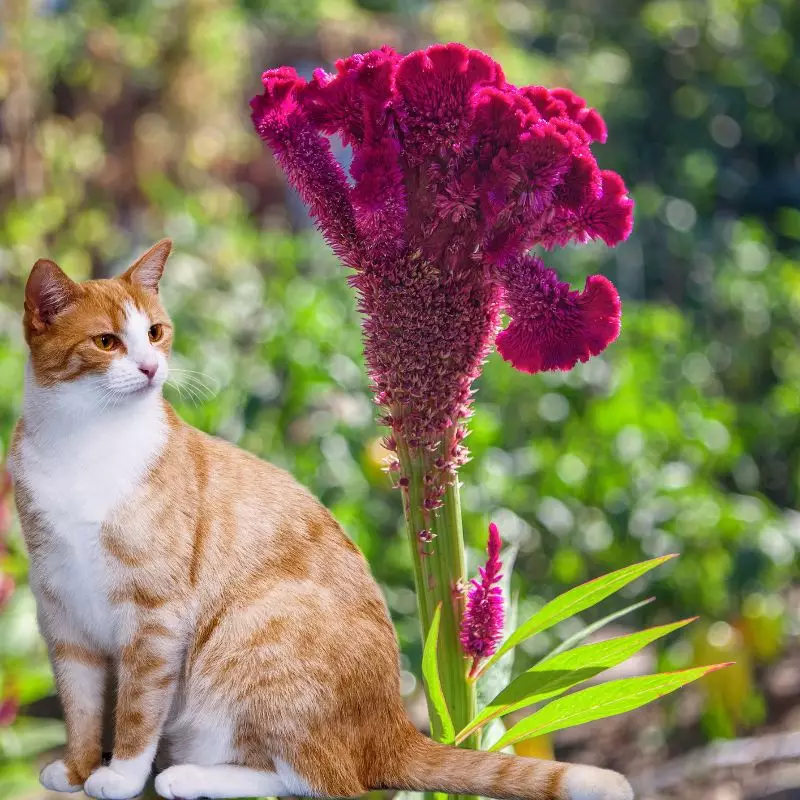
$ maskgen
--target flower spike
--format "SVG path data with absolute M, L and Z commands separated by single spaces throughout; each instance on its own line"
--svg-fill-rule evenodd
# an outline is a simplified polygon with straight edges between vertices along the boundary
M 500 555 L 502 542 L 497 525 L 492 522 L 489 526 L 489 534 L 487 546 L 488 559 L 485 565 L 479 568 L 479 579 L 472 579 L 460 628 L 460 638 L 464 654 L 473 659 L 470 675 L 474 675 L 482 659 L 489 657 L 494 653 L 503 633 L 504 615 L 504 604 L 502 590 L 498 584 L 502 577 Z

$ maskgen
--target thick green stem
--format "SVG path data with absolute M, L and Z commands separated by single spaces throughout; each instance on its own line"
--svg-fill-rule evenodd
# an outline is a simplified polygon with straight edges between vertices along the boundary
M 436 607 L 441 602 L 442 606 L 438 653 L 439 672 L 444 695 L 457 733 L 472 719 L 476 712 L 475 686 L 467 680 L 471 661 L 463 655 L 459 639 L 459 628 L 465 600 L 466 566 L 458 484 L 456 479 L 448 485 L 442 499 L 443 505 L 434 512 L 424 509 L 426 478 L 429 482 L 433 463 L 442 453 L 432 453 L 419 449 L 412 450 L 398 437 L 397 449 L 400 465 L 406 527 L 411 549 L 423 641 L 427 636 Z M 428 698 L 431 732 L 434 739 L 441 740 L 442 730 L 437 716 Z M 472 736 L 461 745 L 475 749 L 478 745 L 477 736 Z M 433 535 L 429 542 L 427 536 L 420 537 L 421 531 L 430 531 Z M 452 439 L 448 434 L 445 443 Z
M 444 600 L 440 635 L 439 661 L 441 678 L 456 732 L 460 730 L 474 718 L 476 711 L 476 698 L 474 685 L 467 680 L 470 662 L 463 654 L 459 638 L 459 630 L 465 602 L 466 566 L 458 484 L 455 482 L 448 487 L 443 499 L 444 505 L 432 520 L 431 529 L 435 535 L 432 554 L 427 556 L 435 575 L 435 587 L 441 587 L 441 592 L 435 592 L 435 603 Z M 476 747 L 477 743 L 472 741 L 465 746 Z M 446 605 L 448 613 L 443 613 Z

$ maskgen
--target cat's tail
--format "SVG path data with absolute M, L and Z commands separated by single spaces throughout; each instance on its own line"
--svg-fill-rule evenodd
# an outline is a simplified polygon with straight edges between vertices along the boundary
M 503 800 L 632 800 L 634 794 L 628 781 L 619 773 L 595 767 L 465 749 L 439 744 L 419 734 L 409 741 L 401 759 L 397 775 L 390 782 L 393 788 L 415 791 L 431 791 L 475 795 Z

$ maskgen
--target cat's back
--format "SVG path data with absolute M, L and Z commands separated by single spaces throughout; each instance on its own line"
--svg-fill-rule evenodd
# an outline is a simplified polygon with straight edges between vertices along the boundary
M 183 540 L 182 571 L 189 576 L 189 582 L 204 596 L 256 592 L 263 581 L 285 584 L 286 592 L 313 595 L 315 604 L 320 596 L 331 590 L 338 602 L 353 602 L 355 595 L 382 603 L 364 558 L 327 509 L 288 472 L 225 441 L 192 428 L 171 412 L 170 422 L 173 432 L 162 466 L 152 474 L 149 487 L 181 487 L 172 493 L 161 491 L 159 496 L 171 498 L 171 505 L 163 510 L 174 520 L 165 527 L 182 525 L 188 534 Z M 177 542 L 181 534 L 165 531 L 164 535 Z
M 176 439 L 180 444 L 171 456 L 172 463 L 164 467 L 174 477 L 154 476 L 158 483 L 170 482 L 173 478 L 184 483 L 184 502 L 194 509 L 196 524 L 223 527 L 227 526 L 227 544 L 235 551 L 244 547 L 251 559 L 256 552 L 273 552 L 294 542 L 294 546 L 316 544 L 317 551 L 342 550 L 349 553 L 354 548 L 327 509 L 288 472 L 226 441 L 195 429 L 173 416 L 170 424 L 176 427 Z
M 201 431 L 181 419 L 170 405 L 166 404 L 166 418 L 169 434 L 162 457 L 150 472 L 145 482 L 150 494 L 166 494 L 179 502 L 192 517 L 214 520 L 228 518 L 249 529 L 255 524 L 262 529 L 277 520 L 287 506 L 303 511 L 321 508 L 319 501 L 288 472 L 225 440 Z

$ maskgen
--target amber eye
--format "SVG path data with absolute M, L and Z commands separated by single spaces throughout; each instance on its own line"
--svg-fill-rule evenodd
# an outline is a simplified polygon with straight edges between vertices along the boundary
M 149 329 L 148 334 L 151 342 L 157 342 L 163 338 L 163 325 L 159 324 L 153 324 Z
M 102 334 L 97 336 L 93 337 L 93 342 L 100 350 L 107 351 L 113 350 L 117 345 L 119 341 L 113 334 Z

